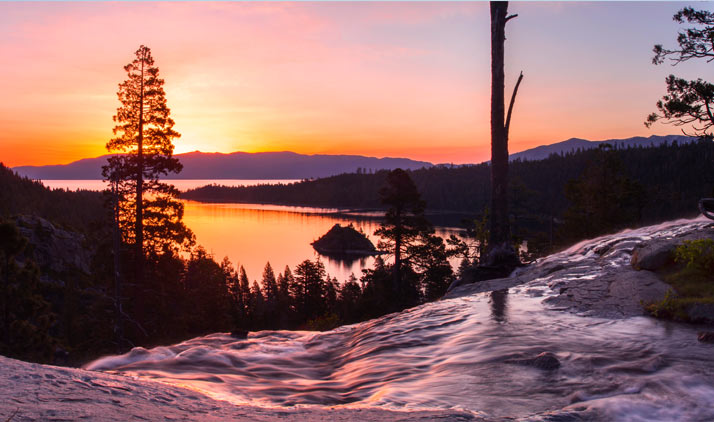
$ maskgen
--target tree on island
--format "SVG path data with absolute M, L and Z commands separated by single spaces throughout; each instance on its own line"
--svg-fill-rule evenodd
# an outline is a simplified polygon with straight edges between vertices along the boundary
M 690 81 L 671 74 L 666 79 L 666 85 L 667 93 L 656 104 L 658 112 L 649 114 L 645 123 L 647 127 L 660 120 L 664 120 L 668 123 L 677 126 L 692 125 L 693 133 L 689 134 L 682 130 L 686 135 L 705 137 L 712 137 L 714 124 L 714 84 L 700 79 Z M 652 60 L 653 64 L 658 65 L 664 63 L 667 58 L 675 65 L 693 59 L 704 59 L 708 62 L 714 61 L 714 12 L 702 10 L 695 10 L 688 6 L 675 14 L 672 19 L 681 24 L 687 23 L 694 25 L 679 33 L 677 38 L 678 48 L 668 49 L 659 44 L 655 45 L 653 49 L 655 55 Z
M 491 172 L 491 202 L 489 247 L 491 254 L 488 265 L 501 265 L 512 266 L 518 263 L 517 254 L 511 245 L 508 204 L 508 169 L 509 165 L 508 142 L 508 137 L 512 111 L 518 89 L 523 77 L 522 72 L 515 85 L 506 117 L 504 122 L 505 105 L 504 100 L 504 60 L 505 26 L 508 21 L 518 15 L 507 15 L 508 2 L 492 1 L 490 5 L 491 25 Z
M 174 122 L 170 117 L 163 88 L 164 80 L 159 78 L 159 69 L 155 65 L 150 49 L 142 45 L 135 53 L 135 59 L 124 67 L 129 77 L 119 85 L 118 98 L 121 104 L 113 118 L 117 124 L 113 130 L 115 137 L 106 144 L 107 151 L 117 154 L 108 159 L 108 164 L 103 167 L 103 175 L 115 190 L 117 223 L 120 228 L 122 241 L 134 246 L 135 277 L 140 283 L 143 279 L 145 255 L 166 252 L 175 252 L 181 247 L 187 247 L 193 244 L 193 233 L 182 223 L 183 205 L 177 199 L 179 192 L 174 186 L 159 181 L 159 177 L 172 173 L 179 173 L 183 167 L 173 155 L 174 146 L 172 141 L 181 135 L 173 129 Z

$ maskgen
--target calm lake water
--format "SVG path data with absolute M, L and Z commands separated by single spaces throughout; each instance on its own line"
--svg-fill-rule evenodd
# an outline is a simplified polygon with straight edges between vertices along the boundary
M 342 283 L 352 274 L 360 278 L 363 269 L 372 267 L 375 258 L 369 257 L 348 261 L 334 259 L 318 255 L 310 244 L 325 233 L 335 224 L 346 225 L 352 223 L 356 229 L 362 230 L 376 246 L 378 239 L 373 233 L 380 225 L 379 217 L 373 213 L 363 214 L 332 209 L 254 204 L 218 204 L 183 201 L 185 205 L 184 223 L 196 234 L 197 243 L 201 245 L 219 261 L 226 257 L 237 267 L 243 265 L 250 279 L 260 281 L 264 267 L 268 261 L 276 272 L 282 272 L 287 264 L 292 270 L 305 259 L 322 259 L 329 275 L 336 277 Z M 296 180 L 168 180 L 182 190 L 215 183 L 230 186 L 288 183 Z M 106 186 L 102 180 L 42 180 L 43 184 L 51 188 L 103 190 Z M 437 233 L 443 237 L 459 233 L 460 229 L 453 227 L 436 227 Z

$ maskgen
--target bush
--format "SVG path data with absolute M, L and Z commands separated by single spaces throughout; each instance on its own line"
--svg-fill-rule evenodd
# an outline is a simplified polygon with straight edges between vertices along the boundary
M 644 307 L 647 312 L 652 316 L 656 318 L 683 321 L 688 321 L 688 316 L 683 301 L 674 291 L 670 289 L 666 292 L 665 296 L 661 301 L 647 304 Z
M 698 240 L 686 241 L 675 249 L 675 261 L 686 265 L 687 269 L 705 274 L 710 278 L 714 277 L 714 239 L 700 239 Z

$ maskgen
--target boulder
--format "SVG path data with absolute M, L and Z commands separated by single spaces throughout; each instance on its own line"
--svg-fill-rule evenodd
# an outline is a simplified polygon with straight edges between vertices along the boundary
M 709 331 L 711 332 L 702 332 L 698 333 L 698 340 L 699 342 L 708 343 L 714 343 L 714 332 Z
M 532 361 L 531 365 L 539 369 L 544 370 L 554 370 L 560 367 L 560 363 L 557 357 L 553 353 L 547 352 L 542 352 L 534 359 Z
M 645 245 L 644 247 L 635 249 L 632 255 L 631 262 L 632 267 L 637 270 L 644 270 L 655 271 L 665 267 L 674 263 L 674 251 L 679 242 L 675 241 Z

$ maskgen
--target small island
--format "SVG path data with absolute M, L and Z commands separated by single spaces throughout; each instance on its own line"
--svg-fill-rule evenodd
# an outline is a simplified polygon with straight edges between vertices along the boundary
M 375 247 L 365 234 L 355 229 L 352 224 L 343 227 L 339 224 L 335 224 L 328 232 L 311 244 L 318 253 L 328 256 L 364 256 L 377 255 L 381 253 Z

